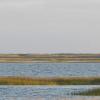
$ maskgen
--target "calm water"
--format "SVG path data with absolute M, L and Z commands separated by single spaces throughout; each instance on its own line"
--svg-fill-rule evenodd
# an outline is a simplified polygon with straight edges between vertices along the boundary
M 21 63 L 0 63 L 0 76 L 27 76 L 31 77 L 35 76 L 39 77 L 40 76 L 42 77 L 47 76 L 51 77 L 56 76 L 100 76 L 100 63 L 29 63 L 25 64 Z M 97 97 L 75 96 L 73 94 L 78 92 L 85 91 L 90 90 L 88 89 L 100 88 L 100 86 L 90 85 L 79 85 L 75 86 L 71 85 L 73 86 L 0 86 L 0 100 L 100 100 L 100 97 Z
M 89 90 L 90 89 L 100 88 L 100 86 L 91 85 L 87 86 L 89 85 L 84 86 L 84 85 L 75 86 L 71 85 L 72 86 L 0 86 L 0 100 L 28 100 L 30 97 L 30 100 L 54 100 L 52 99 L 57 100 L 74 100 L 74 99 L 77 100 L 78 99 L 78 100 L 79 100 L 78 98 L 81 98 L 83 100 L 82 98 L 84 98 L 84 100 L 86 100 L 91 97 L 78 97 L 77 95 L 77 97 L 77 99 L 76 99 L 75 99 L 76 97 L 76 96 L 72 95 L 72 94 L 80 92 Z M 100 99 L 98 96 L 99 99 L 98 100 Z
M 35 76 L 47 76 L 51 77 L 56 76 L 100 76 L 100 63 L 31 63 L 27 64 L 19 63 L 0 63 L 0 76 L 32 76 L 30 77 Z

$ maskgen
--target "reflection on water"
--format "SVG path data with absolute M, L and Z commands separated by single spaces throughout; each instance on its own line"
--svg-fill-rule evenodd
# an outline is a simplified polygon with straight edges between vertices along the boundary
M 85 96 L 77 97 L 73 94 L 76 93 L 89 90 L 92 89 L 100 88 L 100 86 L 92 85 L 81 85 L 73 86 L 75 85 L 71 85 L 69 86 L 0 86 L 0 100 L 30 100 L 28 99 L 33 100 L 94 100 L 93 98 L 95 98 L 95 100 L 99 100 L 100 100 L 100 97 L 83 97 Z

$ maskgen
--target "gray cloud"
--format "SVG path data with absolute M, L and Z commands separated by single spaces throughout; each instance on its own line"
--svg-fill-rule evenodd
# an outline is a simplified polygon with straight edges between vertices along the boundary
M 35 53 L 42 52 L 79 52 L 77 53 L 84 52 L 99 52 L 100 48 L 99 44 L 100 42 L 100 28 L 99 30 L 100 22 L 100 11 L 99 13 L 100 7 L 100 1 L 98 0 L 0 0 L 0 45 L 1 47 L 0 52 L 31 52 Z

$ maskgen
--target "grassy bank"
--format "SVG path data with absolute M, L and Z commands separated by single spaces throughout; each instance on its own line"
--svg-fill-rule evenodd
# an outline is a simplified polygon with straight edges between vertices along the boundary
M 94 78 L 90 77 L 90 78 L 75 77 L 61 78 L 32 78 L 26 77 L 28 78 L 24 77 L 0 77 L 0 85 L 100 85 L 100 78 Z
M 76 94 L 75 95 L 88 96 L 100 96 L 100 89 L 93 89 L 91 90 L 90 90 Z

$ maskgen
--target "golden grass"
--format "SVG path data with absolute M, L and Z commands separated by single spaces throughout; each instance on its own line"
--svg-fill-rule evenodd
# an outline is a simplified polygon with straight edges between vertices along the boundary
M 49 78 L 51 77 L 47 78 L 43 78 L 37 77 L 39 78 L 34 77 L 36 78 L 24 77 L 0 77 L 0 85 L 100 85 L 100 77 L 96 78 L 97 77 L 63 77 L 59 78 L 55 77 L 56 78 Z

